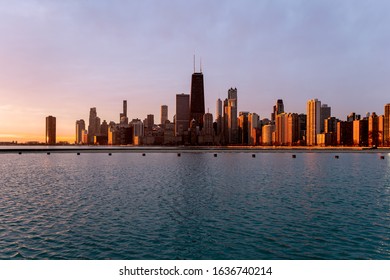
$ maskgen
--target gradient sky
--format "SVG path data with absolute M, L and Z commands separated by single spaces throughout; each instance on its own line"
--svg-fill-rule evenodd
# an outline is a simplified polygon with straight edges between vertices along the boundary
M 317 98 L 332 107 L 332 115 L 344 120 L 351 111 L 364 115 L 367 111 L 383 114 L 384 105 L 390 101 L 390 1 L 329 0 L 319 1 L 278 0 L 202 1 L 132 1 L 118 0 L 17 1 L 0 0 L 0 141 L 44 140 L 46 115 L 57 116 L 57 139 L 74 141 L 75 121 L 82 118 L 87 121 L 90 107 L 96 107 L 100 119 L 119 121 L 123 100 L 128 99 L 128 118 L 145 118 L 147 114 L 154 114 L 157 123 L 160 118 L 160 105 L 168 104 L 170 121 L 175 113 L 175 94 L 189 93 L 194 52 L 202 61 L 205 84 L 205 105 L 214 115 L 216 98 L 225 99 L 229 87 L 238 87 L 238 111 L 257 112 L 261 118 L 269 117 L 276 99 L 283 98 L 286 112 L 305 113 L 307 99 Z

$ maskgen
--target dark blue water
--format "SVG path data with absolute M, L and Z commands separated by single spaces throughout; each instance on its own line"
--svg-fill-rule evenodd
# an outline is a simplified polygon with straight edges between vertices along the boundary
M 113 153 L 112 157 L 103 153 L 65 154 L 0 154 L 0 259 L 390 259 L 390 156 L 380 159 L 379 154 L 353 153 L 340 154 L 340 159 L 335 159 L 333 153 L 298 153 L 294 160 L 289 153 L 258 153 L 255 159 L 249 153 L 219 153 L 217 158 L 211 153 L 182 153 L 180 158 L 174 153 L 147 153 L 144 157 L 139 153 Z

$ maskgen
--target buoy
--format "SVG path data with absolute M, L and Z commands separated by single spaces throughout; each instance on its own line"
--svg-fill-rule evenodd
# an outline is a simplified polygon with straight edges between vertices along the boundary
M 217 157 L 217 154 L 214 154 L 214 157 Z
M 292 154 L 292 158 L 296 158 L 296 157 L 295 153 L 293 156 Z
M 110 156 L 113 154 L 111 153 L 107 154 Z
M 383 156 L 379 157 L 383 160 L 385 159 L 385 156 Z
M 79 151 L 77 154 L 78 155 L 80 155 Z
M 47 155 L 50 155 L 50 152 L 47 152 Z
M 21 153 L 23 152 L 19 152 L 19 155 L 23 154 Z
M 339 159 L 339 156 L 337 155 L 336 154 L 335 159 Z
M 142 156 L 145 156 L 145 153 L 143 153 Z
M 257 156 L 254 154 L 252 154 L 252 158 L 255 158 Z
M 182 155 L 179 153 L 176 155 L 179 157 Z

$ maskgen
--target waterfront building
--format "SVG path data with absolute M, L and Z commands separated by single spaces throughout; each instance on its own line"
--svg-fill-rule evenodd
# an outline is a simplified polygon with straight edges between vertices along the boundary
M 337 145 L 337 126 L 338 120 L 334 117 L 328 117 L 328 118 L 324 120 L 324 133 L 328 134 L 327 138 L 326 145 L 333 145 L 331 146 Z
M 305 114 L 300 114 L 298 115 L 299 131 L 299 138 L 298 143 L 302 145 L 305 145 L 306 143 L 306 135 L 307 119 L 307 115 Z
M 85 131 L 85 121 L 82 119 L 76 121 L 76 137 L 75 144 L 79 145 L 82 144 L 83 144 L 83 135 L 82 133 L 84 129 Z
M 324 124 L 324 123 L 327 118 L 331 117 L 331 106 L 330 108 L 327 104 L 323 104 L 321 105 L 320 114 L 320 133 L 323 133 L 325 131 Z
M 384 119 L 383 136 L 384 146 L 390 146 L 390 103 L 389 103 L 385 105 L 384 110 Z
M 320 132 L 320 118 L 321 102 L 317 99 L 312 99 L 307 102 L 307 118 L 306 139 L 306 144 L 309 146 L 315 146 L 317 141 L 317 136 Z
M 248 138 L 249 143 L 247 144 L 252 145 L 258 145 L 258 139 L 260 135 L 260 128 L 259 130 L 260 124 L 260 117 L 258 114 L 254 113 L 249 113 L 248 118 L 248 134 L 249 140 Z
M 287 116 L 287 135 L 286 140 L 287 140 L 286 144 L 292 146 L 290 145 L 295 145 L 298 143 L 299 139 L 300 132 L 299 119 L 299 115 L 296 113 L 288 113 Z
M 211 136 L 214 134 L 213 123 L 213 115 L 210 113 L 206 113 L 205 115 L 204 113 L 204 118 L 203 120 L 204 126 L 202 131 L 204 135 Z
M 239 140 L 238 138 L 238 143 L 244 145 L 248 145 L 249 143 L 249 129 L 248 120 L 249 112 L 239 112 L 238 125 L 238 134 Z
M 192 75 L 191 85 L 190 100 L 190 121 L 195 120 L 195 126 L 200 128 L 199 129 L 200 131 L 203 127 L 203 117 L 205 113 L 204 90 L 203 72 L 194 72 Z
M 267 124 L 262 127 L 262 139 L 261 141 L 262 145 L 266 145 L 268 146 L 273 144 L 273 134 L 275 130 L 275 125 L 271 124 Z
M 383 144 L 383 116 L 377 116 L 375 112 L 373 112 L 368 118 L 368 145 L 371 146 L 382 146 Z
M 56 143 L 56 118 L 52 116 L 48 116 L 47 118 L 46 116 L 46 135 L 45 140 L 46 138 L 46 144 L 51 145 L 55 145 Z
M 352 146 L 353 144 L 353 122 L 345 121 L 339 121 L 341 122 L 337 122 L 337 145 L 344 146 Z
M 275 116 L 275 145 L 287 145 L 287 114 L 283 112 L 284 113 L 280 113 Z
M 187 132 L 189 128 L 189 124 L 190 120 L 189 121 L 190 113 L 189 107 L 190 101 L 190 95 L 182 93 L 183 94 L 177 94 L 176 97 L 176 105 L 175 126 L 175 135 L 178 136 L 183 136 L 185 132 Z
M 168 106 L 166 105 L 162 105 L 161 108 L 161 125 L 165 126 L 166 121 L 168 120 Z
M 361 120 L 354 120 L 353 123 L 353 145 L 356 146 L 367 146 L 368 144 L 368 119 L 365 119 Z

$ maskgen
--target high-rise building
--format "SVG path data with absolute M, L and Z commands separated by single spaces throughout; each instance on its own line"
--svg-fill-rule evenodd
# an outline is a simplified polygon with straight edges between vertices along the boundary
M 204 114 L 204 118 L 203 122 L 204 124 L 203 131 L 202 129 L 204 135 L 208 136 L 212 136 L 214 131 L 213 128 L 213 117 L 211 113 L 208 113 Z
M 389 103 L 385 105 L 384 110 L 384 121 L 383 132 L 383 136 L 384 146 L 390 146 L 390 103 Z
M 205 113 L 204 90 L 203 72 L 196 72 L 192 74 L 190 100 L 190 121 L 195 120 L 195 126 L 198 126 L 200 130 L 203 128 L 203 117 Z
M 306 135 L 306 144 L 309 146 L 313 146 L 317 144 L 317 136 L 320 132 L 320 118 L 321 102 L 317 99 L 312 99 L 307 102 L 307 119 L 306 124 L 307 122 Z
M 288 115 L 285 113 L 278 113 L 280 114 L 276 114 L 275 123 L 275 129 L 276 127 L 275 134 L 275 138 L 276 145 L 287 145 L 287 126 L 288 122 L 287 119 Z
M 288 113 L 287 116 L 287 136 L 286 138 L 287 142 L 286 144 L 292 146 L 290 145 L 295 145 L 298 143 L 300 134 L 299 117 L 300 116 L 296 113 Z
M 219 135 L 222 133 L 223 127 L 222 110 L 222 100 L 218 98 L 217 102 L 216 103 L 216 126 L 217 124 L 216 134 Z
M 354 120 L 353 123 L 353 142 L 354 146 L 367 146 L 368 144 L 368 119 L 364 118 L 366 119 L 360 120 Z
M 267 124 L 262 127 L 262 145 L 266 145 L 268 146 L 273 144 L 272 141 L 272 136 L 275 130 L 275 125 L 271 124 Z
M 95 107 L 94 107 L 90 109 L 89 119 L 88 132 L 88 144 L 93 144 L 94 142 L 94 137 L 100 135 L 100 119 L 101 118 L 97 117 L 97 112 Z
M 51 145 L 55 145 L 56 143 L 56 118 L 52 116 L 48 116 L 47 118 L 46 116 L 46 144 Z
M 183 94 L 177 94 L 176 97 L 176 105 L 175 126 L 175 135 L 178 136 L 183 136 L 184 132 L 188 132 L 189 127 L 190 119 L 189 121 L 190 113 L 189 107 L 190 101 L 190 95 L 182 93 Z
M 82 133 L 84 129 L 85 131 L 85 121 L 82 119 L 76 121 L 76 139 L 75 144 L 79 145 L 82 144 L 83 144 L 83 135 Z
M 284 106 L 283 101 L 282 99 L 278 99 L 276 103 L 277 104 L 273 106 L 273 113 L 271 115 L 271 120 L 274 124 L 275 123 L 277 115 L 283 113 L 284 113 Z
M 162 123 L 163 127 L 168 119 L 168 106 L 166 105 L 162 105 L 161 108 L 161 125 Z
M 337 145 L 344 146 L 349 146 L 353 145 L 353 122 L 347 121 L 341 121 L 337 123 Z
M 369 116 L 368 121 L 368 145 L 371 146 L 382 146 L 383 124 L 383 117 L 381 116 L 377 116 L 375 112 L 374 112 Z
M 254 113 L 249 113 L 248 117 L 248 121 L 249 139 L 249 145 L 258 145 L 258 138 L 260 135 L 260 117 L 258 114 Z
M 330 117 L 331 117 L 331 107 L 330 107 L 326 104 L 322 104 L 321 109 L 320 129 L 320 133 L 323 133 L 325 131 L 324 124 L 325 120 Z
M 128 124 L 127 107 L 127 100 L 123 100 L 123 113 L 120 113 L 120 125 L 125 126 L 129 125 Z
M 238 137 L 237 108 L 237 89 L 235 88 L 230 88 L 228 91 L 228 97 L 229 98 L 225 99 L 224 106 L 224 120 L 225 126 L 224 124 L 225 136 L 225 142 L 227 142 L 227 144 L 236 144 L 238 141 Z
M 249 143 L 249 125 L 248 120 L 249 112 L 239 112 L 238 125 L 238 143 L 245 145 L 248 145 Z
M 153 129 L 154 125 L 154 115 L 152 114 L 148 114 L 147 116 L 147 120 L 146 124 L 147 130 L 151 131 Z

